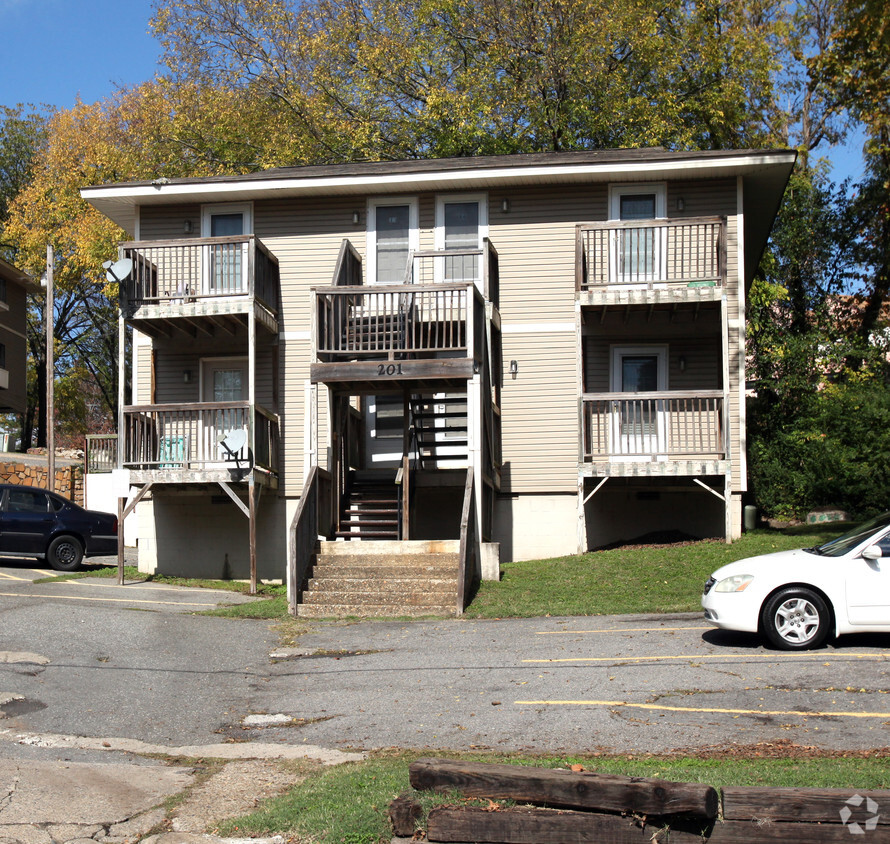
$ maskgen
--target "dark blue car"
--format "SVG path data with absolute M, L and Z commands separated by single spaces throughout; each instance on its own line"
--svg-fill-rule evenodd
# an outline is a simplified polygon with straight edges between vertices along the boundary
M 76 571 L 85 557 L 117 554 L 118 521 L 115 515 L 96 511 L 86 510 L 61 496 L 44 489 L 6 484 L 0 484 L 0 556 L 15 556 L 45 558 L 56 571 Z

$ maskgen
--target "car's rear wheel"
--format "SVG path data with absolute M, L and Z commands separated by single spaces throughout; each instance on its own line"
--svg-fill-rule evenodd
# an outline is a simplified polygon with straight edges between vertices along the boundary
M 831 622 L 829 609 L 825 600 L 815 591 L 802 587 L 789 587 L 779 591 L 766 602 L 763 611 L 762 620 L 764 633 L 771 644 L 781 649 L 790 650 L 804 650 L 820 647 L 827 640 Z
M 83 557 L 83 548 L 79 540 L 72 536 L 62 535 L 52 540 L 47 551 L 47 558 L 53 569 L 61 571 L 74 571 L 79 568 Z

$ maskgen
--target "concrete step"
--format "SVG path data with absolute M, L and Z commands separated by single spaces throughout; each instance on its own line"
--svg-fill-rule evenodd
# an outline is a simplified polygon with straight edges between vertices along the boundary
M 438 593 L 431 595 L 424 591 L 404 593 L 394 593 L 384 590 L 366 593 L 361 593 L 341 590 L 311 591 L 304 592 L 302 605 L 350 605 L 358 607 L 367 605 L 386 606 L 396 609 L 406 606 L 431 605 L 444 605 L 456 602 L 456 593 L 452 596 Z
M 326 579 L 330 578 L 347 580 L 356 579 L 385 579 L 400 578 L 419 579 L 423 578 L 438 579 L 453 579 L 457 577 L 457 565 L 436 565 L 396 566 L 382 565 L 366 566 L 357 561 L 355 564 L 333 565 L 316 564 L 313 569 L 313 576 Z
M 319 606 L 300 604 L 297 609 L 298 617 L 322 619 L 326 618 L 371 617 L 375 618 L 422 617 L 448 617 L 456 615 L 455 607 L 435 605 L 423 606 L 418 605 L 397 607 L 378 605 L 364 605 L 360 607 L 348 604 L 338 605 Z
M 394 601 L 402 600 L 406 594 L 417 594 L 429 596 L 442 596 L 443 602 L 456 593 L 457 578 L 347 578 L 324 576 L 319 577 L 313 576 L 309 581 L 309 593 L 328 592 L 357 593 L 364 595 L 392 595 Z M 386 603 L 389 601 L 382 598 L 378 603 Z
M 333 568 L 341 566 L 358 567 L 373 569 L 381 567 L 388 567 L 399 568 L 403 571 L 429 568 L 457 570 L 459 563 L 458 555 L 417 554 L 411 555 L 366 555 L 357 549 L 353 554 L 339 554 L 335 555 L 319 554 L 316 558 L 316 566 Z M 357 546 L 365 543 L 349 543 Z
M 353 555 L 360 553 L 366 557 L 373 557 L 383 555 L 394 557 L 410 556 L 417 554 L 460 553 L 460 540 L 440 540 L 374 541 L 362 542 L 360 552 L 355 547 L 333 541 L 323 541 L 319 543 L 319 552 L 321 556 Z

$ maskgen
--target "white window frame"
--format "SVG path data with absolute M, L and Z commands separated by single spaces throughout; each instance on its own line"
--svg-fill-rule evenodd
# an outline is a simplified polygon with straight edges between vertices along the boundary
M 240 203 L 220 203 L 201 205 L 201 238 L 207 238 L 211 236 L 211 220 L 214 215 L 221 214 L 232 214 L 241 213 L 243 220 L 243 235 L 253 234 L 253 202 L 242 202 Z M 210 279 L 212 262 L 211 257 L 211 246 L 206 245 L 201 248 L 202 256 L 201 284 L 203 293 L 212 295 L 213 291 Z M 248 246 L 245 242 L 242 247 L 241 262 L 241 286 L 244 291 L 249 290 L 249 273 Z
M 653 182 L 651 183 L 618 183 L 609 185 L 609 221 L 620 221 L 620 205 L 622 197 L 655 193 L 655 215 L 652 220 L 662 220 L 667 218 L 667 182 Z M 636 273 L 637 277 L 631 287 L 644 287 L 657 278 L 663 277 L 664 263 L 666 252 L 666 233 L 663 229 L 661 234 L 654 239 L 652 260 L 654 269 L 652 273 Z M 622 241 L 618 230 L 613 230 L 610 238 L 609 259 L 609 277 L 611 282 L 627 285 L 626 280 L 621 277 L 619 256 L 622 248 Z
M 438 251 L 445 251 L 445 227 L 444 223 L 445 205 L 449 203 L 476 202 L 479 208 L 479 218 L 477 244 L 476 248 L 483 249 L 484 239 L 489 236 L 488 213 L 488 194 L 483 192 L 475 193 L 441 194 L 436 195 L 435 210 L 434 249 Z M 437 259 L 435 266 L 435 281 L 444 281 L 444 261 Z M 479 276 L 475 280 L 476 286 L 480 288 L 482 283 L 481 277 L 482 259 L 479 263 Z
M 665 450 L 667 431 L 667 416 L 663 402 L 658 400 L 656 412 L 656 424 L 654 433 L 643 433 L 638 436 L 650 440 L 651 448 L 639 455 L 630 446 L 630 438 L 622 432 L 621 408 L 617 409 L 611 413 L 612 419 L 610 427 L 612 434 L 612 459 L 617 461 L 645 459 L 647 453 L 651 459 L 664 460 L 665 456 L 659 453 Z M 663 392 L 668 390 L 668 374 L 669 346 L 665 344 L 638 344 L 634 345 L 610 345 L 610 392 L 622 394 L 622 359 L 626 356 L 636 356 L 655 355 L 657 359 L 657 385 L 656 392 Z
M 366 243 L 366 284 L 385 284 L 389 282 L 378 282 L 376 278 L 377 267 L 376 252 L 377 241 L 376 214 L 378 208 L 407 205 L 409 209 L 409 229 L 408 246 L 409 256 L 419 250 L 419 199 L 415 196 L 389 196 L 372 198 L 368 200 L 366 215 L 367 222 Z
M 244 221 L 244 234 L 253 234 L 253 202 L 241 202 L 239 203 L 222 203 L 206 204 L 201 206 L 201 237 L 211 237 L 211 216 L 218 214 L 228 214 L 241 213 Z

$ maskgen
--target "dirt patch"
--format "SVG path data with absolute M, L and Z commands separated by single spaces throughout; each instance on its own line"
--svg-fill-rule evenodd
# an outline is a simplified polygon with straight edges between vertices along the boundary
M 215 832 L 219 822 L 251 812 L 263 801 L 280 794 L 302 781 L 304 774 L 300 767 L 291 762 L 276 760 L 238 760 L 226 764 L 199 786 L 192 790 L 184 801 L 170 812 L 169 826 L 172 831 L 194 833 Z

